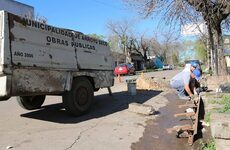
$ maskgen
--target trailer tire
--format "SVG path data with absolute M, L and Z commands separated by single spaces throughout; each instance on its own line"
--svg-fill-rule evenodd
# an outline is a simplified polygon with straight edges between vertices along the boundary
M 37 96 L 18 96 L 17 99 L 18 104 L 23 108 L 27 110 L 32 110 L 41 108 L 42 104 L 44 103 L 45 99 L 46 96 L 44 95 L 39 95 Z
M 5 101 L 9 99 L 11 97 L 7 96 L 3 96 L 5 97 L 1 97 L 0 100 L 1 101 Z
M 66 110 L 66 111 L 72 115 L 77 116 L 79 116 L 88 112 L 93 102 L 94 94 L 94 90 L 92 85 L 88 79 L 84 77 L 79 77 L 81 78 L 74 79 L 71 91 L 63 93 L 63 103 Z

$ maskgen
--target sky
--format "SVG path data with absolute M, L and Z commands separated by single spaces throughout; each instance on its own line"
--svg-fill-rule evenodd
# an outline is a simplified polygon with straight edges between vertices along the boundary
M 66 1 L 60 0 L 16 0 L 19 2 L 27 4 L 33 6 L 35 10 L 35 15 L 43 16 L 48 19 L 48 24 L 59 27 L 66 28 L 82 32 L 86 34 L 93 34 L 104 35 L 104 36 L 108 35 L 108 30 L 106 27 L 107 21 L 111 21 L 132 20 L 135 27 L 139 33 L 144 32 L 149 33 L 158 28 L 158 26 L 156 18 L 152 19 L 140 19 L 137 14 L 123 5 L 122 0 L 64 0 Z

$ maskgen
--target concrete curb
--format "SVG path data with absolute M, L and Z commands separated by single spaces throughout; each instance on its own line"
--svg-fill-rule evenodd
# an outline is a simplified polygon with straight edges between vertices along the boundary
M 129 106 L 128 110 L 131 112 L 132 112 L 140 114 L 149 115 L 153 115 L 155 112 L 155 108 L 154 110 L 153 106 L 144 104 L 134 103 L 130 103 Z
M 215 112 L 215 108 L 219 108 L 223 105 L 218 105 L 210 104 L 209 105 L 208 100 L 206 96 L 203 96 L 204 100 L 205 110 L 206 114 L 208 112 L 212 112 L 210 118 L 210 124 L 211 134 L 215 141 L 216 149 L 217 150 L 228 150 L 230 146 L 230 114 L 219 113 Z
M 213 138 L 222 139 L 230 139 L 230 114 L 216 113 L 212 113 L 210 117 L 211 127 L 211 133 Z

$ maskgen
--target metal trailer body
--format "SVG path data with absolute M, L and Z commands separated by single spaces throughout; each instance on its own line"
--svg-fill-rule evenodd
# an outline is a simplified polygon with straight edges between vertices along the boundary
M 4 10 L 10 13 L 24 17 L 34 18 L 34 7 L 20 2 L 13 0 L 0 0 L 0 10 Z
M 71 90 L 73 85 L 73 80 L 79 77 L 84 77 L 91 83 L 94 90 L 101 88 L 110 87 L 114 85 L 114 77 L 113 73 L 114 63 L 107 42 L 90 37 L 78 32 L 71 30 L 56 27 L 32 20 L 14 15 L 4 11 L 0 11 L 0 90 L 0 98 L 3 99 L 13 96 L 26 96 L 62 94 Z

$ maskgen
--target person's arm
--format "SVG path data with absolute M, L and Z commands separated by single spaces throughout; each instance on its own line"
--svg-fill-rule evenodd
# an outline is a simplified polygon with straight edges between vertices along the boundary
M 185 72 L 183 76 L 184 88 L 187 93 L 189 96 L 190 97 L 194 96 L 193 95 L 189 86 L 190 80 L 190 72 Z
M 190 89 L 188 84 L 185 84 L 184 87 L 185 90 L 191 98 L 193 95 Z

